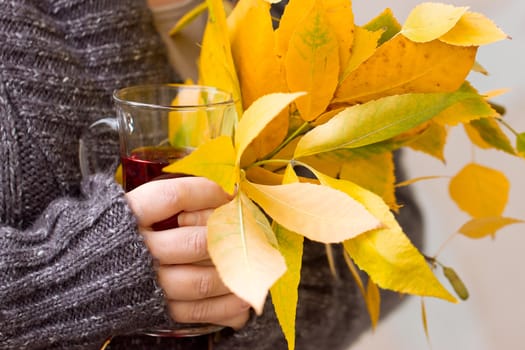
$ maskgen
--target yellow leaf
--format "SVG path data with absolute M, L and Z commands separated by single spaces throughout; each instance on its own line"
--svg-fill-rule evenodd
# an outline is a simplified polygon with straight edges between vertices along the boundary
M 454 45 L 461 45 L 463 46 L 474 45 L 478 46 L 492 43 L 509 38 L 508 36 L 489 19 L 482 14 L 471 12 L 466 12 L 452 29 L 439 38 L 442 41 Z
M 473 120 L 468 124 L 464 124 L 464 126 L 467 131 L 469 136 L 474 143 L 482 148 L 494 148 L 505 152 L 512 155 L 516 155 L 516 151 L 510 142 L 508 137 L 501 129 L 496 118 L 480 118 L 482 119 Z
M 497 231 L 509 225 L 519 223 L 524 223 L 523 220 L 499 216 L 491 216 L 489 217 L 484 217 L 474 218 L 462 225 L 458 232 L 470 238 L 476 239 L 483 238 L 490 235 L 492 236 L 496 234 Z
M 351 0 L 325 0 L 319 1 L 317 2 L 324 5 L 326 18 L 337 39 L 339 51 L 339 57 L 340 67 L 345 67 L 347 64 L 353 50 L 355 30 L 354 17 L 352 10 L 352 4 Z
M 243 152 L 248 146 L 273 119 L 277 117 L 279 113 L 288 105 L 304 93 L 300 92 L 296 93 L 274 93 L 266 95 L 256 100 L 244 113 L 237 127 L 235 135 L 235 147 L 237 154 L 237 163 L 239 163 Z
M 502 172 L 474 163 L 470 163 L 458 172 L 451 180 L 449 184 L 449 191 L 451 198 L 455 201 L 459 208 L 475 218 L 495 216 L 501 216 L 507 203 L 510 186 L 509 182 L 506 177 Z
M 469 7 L 458 7 L 451 5 L 439 3 L 431 3 L 429 2 L 418 5 L 412 9 L 402 27 L 401 33 L 412 41 L 419 42 L 428 42 L 439 38 L 453 28 L 460 19 L 467 11 Z
M 370 277 L 367 283 L 366 295 L 365 300 L 368 312 L 370 316 L 373 330 L 375 329 L 379 320 L 380 312 L 380 308 L 381 298 L 379 289 Z
M 303 246 L 304 237 L 288 230 L 275 222 L 273 226 L 279 246 L 279 250 L 284 257 L 287 265 L 287 270 L 283 276 L 276 282 L 270 290 L 274 309 L 288 344 L 288 349 L 293 350 L 295 345 L 295 325 L 296 311 L 298 299 L 298 290 L 300 279 L 300 273 L 302 264 Z M 293 183 L 299 181 L 291 165 L 286 168 L 284 179 L 285 183 Z
M 193 7 L 193 8 L 184 14 L 171 29 L 169 32 L 169 36 L 174 36 L 181 31 L 195 19 L 206 11 L 208 7 L 207 1 L 202 1 L 202 2 Z
M 384 32 L 384 30 L 370 31 L 361 27 L 357 26 L 355 28 L 354 41 L 352 47 L 352 54 L 348 62 L 345 66 L 342 66 L 343 70 L 340 80 L 344 81 L 349 74 L 370 57 L 375 51 L 378 45 L 379 40 Z
M 357 158 L 349 162 L 344 163 L 339 176 L 341 179 L 348 180 L 380 196 L 388 204 L 390 208 L 397 208 L 396 200 L 394 190 L 395 175 L 394 174 L 394 165 L 392 153 L 388 152 L 364 158 Z
M 203 144 L 185 157 L 165 167 L 163 171 L 171 173 L 180 173 L 206 177 L 217 183 L 228 193 L 232 194 L 235 189 L 235 185 L 239 180 L 239 169 L 235 164 L 235 151 L 233 147 L 231 138 L 227 136 L 220 136 Z
M 290 43 L 285 58 L 285 68 L 287 84 L 290 91 L 305 91 L 309 93 L 295 101 L 302 118 L 307 121 L 315 119 L 325 110 L 332 98 L 338 82 L 340 65 L 339 60 L 339 51 L 337 37 L 329 25 L 323 8 L 316 3 L 306 16 L 297 26 L 290 39 Z
M 413 141 L 408 144 L 408 148 L 409 147 L 415 150 L 423 152 L 436 158 L 444 162 L 445 160 L 444 154 L 444 150 L 446 142 L 447 134 L 447 129 L 443 126 L 439 124 L 434 122 L 430 122 L 428 128 L 418 137 Z
M 441 284 L 432 272 L 425 259 L 404 233 L 388 207 L 380 197 L 364 189 L 349 181 L 330 178 L 315 170 L 311 169 L 322 184 L 326 185 L 345 192 L 360 202 L 383 223 L 383 227 L 370 231 L 344 242 L 345 249 L 360 269 L 366 272 L 379 287 L 403 293 L 425 296 L 432 296 L 455 302 L 456 300 Z
M 232 292 L 250 304 L 259 316 L 262 312 L 268 291 L 275 282 L 286 271 L 286 263 L 276 246 L 267 238 L 274 234 L 264 214 L 240 191 L 237 196 L 229 203 L 216 209 L 208 219 L 208 250 L 223 282 Z
M 380 45 L 391 39 L 393 37 L 401 31 L 401 26 L 393 14 L 392 10 L 389 8 L 385 8 L 382 13 L 381 13 L 363 26 L 366 29 L 372 32 L 382 31 L 381 37 L 379 40 Z
M 461 123 L 465 123 L 476 119 L 488 117 L 493 117 L 497 115 L 497 113 L 486 100 L 486 96 L 482 96 L 467 82 L 461 87 L 465 91 L 469 91 L 473 93 L 472 98 L 464 100 L 446 109 L 432 119 L 442 125 L 448 125 L 455 126 Z
M 281 62 L 275 53 L 275 39 L 270 12 L 269 2 L 261 0 L 241 0 L 237 4 L 228 19 L 233 56 L 236 66 L 241 86 L 243 107 L 247 108 L 258 98 L 270 93 L 287 91 L 286 82 L 281 67 Z M 264 156 L 277 147 L 284 139 L 288 130 L 289 116 L 287 110 L 283 110 L 278 116 L 265 127 L 252 143 L 244 156 L 250 158 L 247 162 L 249 163 Z
M 279 26 L 275 32 L 276 36 L 276 53 L 278 57 L 285 57 L 289 46 L 290 40 L 298 25 L 306 16 L 310 11 L 316 2 L 318 0 L 303 0 L 299 1 L 290 1 L 285 7 L 283 13 L 279 22 Z
M 232 55 L 231 50 L 225 12 L 222 0 L 206 0 L 208 7 L 208 21 L 204 32 L 199 59 L 199 84 L 213 86 L 232 93 L 234 101 L 236 101 L 238 116 L 242 115 L 241 93 L 239 84 Z
M 269 3 L 263 0 L 240 0 L 231 16 L 227 17 L 229 22 L 235 17 L 235 24 L 230 26 L 230 36 L 233 56 L 240 82 L 243 102 L 243 108 L 247 108 L 258 98 L 269 93 L 286 91 L 286 84 L 280 68 L 280 64 L 274 51 L 275 42 Z
M 333 102 L 349 104 L 362 103 L 385 96 L 415 92 L 447 92 L 454 91 L 461 86 L 474 63 L 477 50 L 477 47 L 468 47 L 452 46 L 436 40 L 426 43 L 415 43 L 401 35 L 397 35 L 379 47 L 369 59 L 364 62 L 348 75 L 338 88 Z
M 249 181 L 261 184 L 270 185 L 278 185 L 282 183 L 283 179 L 283 175 L 276 173 L 261 167 L 249 167 L 246 171 L 246 177 Z
M 421 314 L 424 332 L 428 342 L 430 343 L 430 339 L 428 326 L 427 317 L 426 307 L 425 305 L 424 298 L 421 298 Z
M 326 243 L 336 243 L 357 235 L 380 226 L 378 220 L 365 210 L 363 206 L 345 193 L 328 187 L 309 183 L 297 183 L 274 186 L 261 185 L 242 180 L 241 188 L 250 198 L 263 208 L 265 212 L 277 222 L 289 230 L 305 236 L 311 240 Z

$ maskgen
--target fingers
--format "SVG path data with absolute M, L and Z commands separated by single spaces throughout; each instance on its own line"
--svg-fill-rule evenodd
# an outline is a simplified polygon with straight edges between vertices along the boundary
M 249 304 L 248 304 L 233 294 L 228 294 L 223 296 L 213 298 L 209 298 L 196 301 L 168 301 L 168 305 L 170 314 L 174 321 L 182 323 L 210 323 L 232 327 L 237 329 L 243 326 L 249 318 Z
M 139 226 L 149 227 L 154 223 L 164 220 L 182 211 L 196 211 L 207 209 L 215 208 L 228 202 L 231 198 L 222 188 L 212 181 L 201 177 L 182 177 L 148 182 L 127 193 L 126 197 L 131 208 L 137 218 Z
M 181 212 L 178 216 L 178 226 L 203 226 L 207 223 L 209 216 L 213 213 L 214 209 L 205 209 L 200 211 L 188 212 Z
M 194 263 L 209 259 L 207 248 L 207 230 L 206 226 L 187 226 L 163 231 L 156 231 L 142 230 L 140 231 L 145 239 L 145 243 L 153 257 L 162 265 L 181 264 L 187 264 Z
M 230 293 L 229 289 L 225 286 L 219 276 L 218 272 L 214 266 L 190 265 L 177 265 L 165 266 L 159 266 L 158 275 L 158 280 L 169 300 L 188 301 L 202 299 L 224 295 Z

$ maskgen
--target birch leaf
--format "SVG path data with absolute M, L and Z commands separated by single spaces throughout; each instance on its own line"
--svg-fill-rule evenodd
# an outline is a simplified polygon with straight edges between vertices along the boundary
M 242 94 L 243 106 L 246 109 L 259 97 L 275 92 L 288 91 L 281 67 L 281 63 L 275 53 L 275 39 L 270 12 L 270 6 L 268 2 L 261 0 L 242 0 L 235 6 L 233 14 L 228 17 L 230 28 L 230 36 L 232 44 L 232 52 L 240 82 Z M 283 141 L 287 134 L 289 119 L 288 111 L 284 110 L 265 127 L 251 144 L 247 153 L 254 159 L 259 159 L 274 149 Z
M 473 120 L 497 116 L 497 113 L 483 97 L 478 95 L 479 96 L 466 100 L 465 100 L 446 109 L 435 117 L 433 120 L 437 123 L 444 125 L 456 126 L 460 123 L 467 123 Z
M 232 55 L 226 20 L 226 16 L 222 0 L 206 0 L 208 7 L 208 18 L 203 37 L 199 59 L 199 84 L 213 86 L 232 93 L 234 101 L 238 101 L 237 106 L 238 115 L 242 115 L 241 96 L 240 88 Z
M 413 141 L 408 144 L 408 147 L 415 150 L 420 151 L 436 158 L 445 163 L 444 150 L 446 143 L 447 133 L 447 129 L 443 126 L 435 122 L 431 122 L 426 130 L 418 137 Z
M 304 237 L 293 232 L 287 230 L 281 225 L 274 223 L 274 230 L 279 246 L 279 250 L 284 257 L 287 265 L 287 270 L 283 276 L 276 282 L 270 290 L 275 311 L 276 314 L 288 344 L 288 349 L 293 350 L 295 346 L 295 338 L 296 312 L 298 300 L 298 290 L 300 279 L 300 273 L 302 264 L 303 246 Z M 285 183 L 293 183 L 299 181 L 292 167 L 289 165 L 286 169 L 284 179 Z
M 345 67 L 347 64 L 353 50 L 355 25 L 354 24 L 354 15 L 352 11 L 352 3 L 348 0 L 324 0 L 321 2 L 324 6 L 324 12 L 329 25 L 337 39 L 338 46 L 340 67 Z
M 206 177 L 220 185 L 227 193 L 233 194 L 235 189 L 235 185 L 239 180 L 239 169 L 235 164 L 235 151 L 233 147 L 231 137 L 227 136 L 220 136 L 205 143 L 185 157 L 169 165 L 163 169 L 164 172 L 173 173 L 180 173 Z
M 216 209 L 208 219 L 208 250 L 223 282 L 232 292 L 250 304 L 259 316 L 262 312 L 268 290 L 285 271 L 286 267 L 284 259 L 277 248 L 268 241 L 267 236 L 274 234 L 264 214 L 240 191 L 237 196 L 229 203 Z
M 367 283 L 366 295 L 365 300 L 368 312 L 370 316 L 373 330 L 375 329 L 379 320 L 380 314 L 380 310 L 381 298 L 379 289 L 370 277 Z
M 235 135 L 235 148 L 237 152 L 237 162 L 239 162 L 243 152 L 248 146 L 273 119 L 288 105 L 298 97 L 305 93 L 273 93 L 264 96 L 256 100 L 244 113 L 238 124 Z
M 381 14 L 377 16 L 362 27 L 372 32 L 382 31 L 382 34 L 378 42 L 379 45 L 381 45 L 395 36 L 401 29 L 401 25 L 394 16 L 392 11 L 390 8 L 386 8 Z
M 308 183 L 297 183 L 274 186 L 261 185 L 244 181 L 240 183 L 242 190 L 253 200 L 271 217 L 277 222 L 289 230 L 303 235 L 311 240 L 326 243 L 338 243 L 372 229 L 380 226 L 380 222 L 373 216 L 359 203 L 349 196 L 342 192 L 329 187 Z
M 493 21 L 481 14 L 472 12 L 467 12 L 462 15 L 460 19 L 452 29 L 439 38 L 439 40 L 454 45 L 459 45 L 464 46 L 473 45 L 478 46 L 492 43 L 509 38 L 502 30 L 495 25 Z
M 412 128 L 430 119 L 452 105 L 465 99 L 473 97 L 472 92 L 460 90 L 452 93 L 409 94 L 385 97 L 378 100 L 347 108 L 324 124 L 316 127 L 303 136 L 299 142 L 295 151 L 295 158 L 344 148 L 356 148 L 388 139 Z
M 458 172 L 451 180 L 449 184 L 449 192 L 451 197 L 455 202 L 459 208 L 475 218 L 495 216 L 501 216 L 507 203 L 510 186 L 509 182 L 506 177 L 502 172 L 474 163 L 470 163 Z
M 413 8 L 402 27 L 401 33 L 412 41 L 419 42 L 428 42 L 439 38 L 452 29 L 469 8 L 467 7 L 458 7 L 451 5 L 439 3 L 433 3 L 429 2 L 420 4 Z
M 362 63 L 372 56 L 375 51 L 377 47 L 382 34 L 384 30 L 370 31 L 361 27 L 356 26 L 355 28 L 354 41 L 352 47 L 352 54 L 347 64 L 341 66 L 344 68 L 341 77 L 341 81 L 344 81 L 346 77 Z
M 279 26 L 275 32 L 276 36 L 276 53 L 278 57 L 285 57 L 289 47 L 290 40 L 298 25 L 310 12 L 317 0 L 303 0 L 301 1 L 290 1 L 285 7 L 283 13 L 279 22 Z
M 338 82 L 340 64 L 337 37 L 329 25 L 322 8 L 315 3 L 311 10 L 299 24 L 290 39 L 290 43 L 285 58 L 286 81 L 290 91 L 308 91 L 307 95 L 297 99 L 296 104 L 302 118 L 307 121 L 312 120 L 319 116 L 327 107 L 332 98 Z
M 382 97 L 391 95 L 418 92 L 447 92 L 454 91 L 462 85 L 474 64 L 477 47 L 468 47 L 452 46 L 436 40 L 426 43 L 415 43 L 401 35 L 397 35 L 379 47 L 372 56 L 347 76 L 337 89 L 333 103 L 349 104 L 362 103 Z
M 487 236 L 493 236 L 501 229 L 509 225 L 519 223 L 524 223 L 523 220 L 499 216 L 492 216 L 488 217 L 484 217 L 474 218 L 462 225 L 458 232 L 470 238 L 477 239 L 483 238 Z
M 344 248 L 361 270 L 365 271 L 379 287 L 403 293 L 425 296 L 432 296 L 455 302 L 456 300 L 441 284 L 435 276 L 422 255 L 412 244 L 399 225 L 388 207 L 380 197 L 349 181 L 330 178 L 312 169 L 322 184 L 341 190 L 360 202 L 383 223 L 384 227 L 370 231 L 344 242 Z
M 469 124 L 465 124 L 465 129 L 469 129 L 469 136 L 476 134 L 483 141 L 474 143 L 484 148 L 494 148 L 515 156 L 516 152 L 506 134 L 501 129 L 496 119 L 494 118 L 484 118 L 477 120 L 472 120 Z M 475 142 L 476 137 L 472 138 Z
M 342 179 L 348 180 L 378 195 L 392 208 L 397 208 L 394 190 L 395 175 L 394 174 L 394 165 L 392 153 L 386 151 L 386 153 L 375 155 L 365 158 L 359 158 L 343 164 L 339 177 Z

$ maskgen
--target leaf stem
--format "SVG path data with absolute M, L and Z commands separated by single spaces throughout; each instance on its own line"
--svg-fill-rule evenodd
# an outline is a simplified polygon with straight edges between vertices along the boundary
M 305 122 L 291 134 L 276 148 L 265 157 L 265 159 L 270 159 L 274 156 L 285 147 L 294 139 L 298 136 L 300 135 L 306 130 L 310 128 L 310 124 L 307 122 Z
M 519 135 L 519 133 L 509 124 L 502 118 L 497 118 L 498 121 L 502 124 L 511 132 L 516 136 L 518 137 Z

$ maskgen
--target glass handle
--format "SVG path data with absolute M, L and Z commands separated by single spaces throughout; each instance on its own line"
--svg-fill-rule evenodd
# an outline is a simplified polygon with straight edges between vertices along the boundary
M 93 173 L 90 169 L 90 164 L 93 164 L 94 169 L 98 169 L 97 163 L 97 159 L 90 153 L 86 143 L 85 139 L 87 132 L 84 132 L 79 140 L 79 148 L 78 150 L 79 162 L 82 178 L 86 178 Z M 101 126 L 107 127 L 116 132 L 118 132 L 118 121 L 116 117 L 105 117 L 107 118 L 102 118 L 96 121 L 89 126 L 88 130 Z

